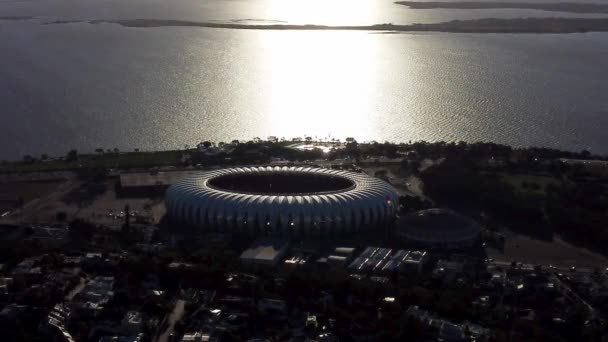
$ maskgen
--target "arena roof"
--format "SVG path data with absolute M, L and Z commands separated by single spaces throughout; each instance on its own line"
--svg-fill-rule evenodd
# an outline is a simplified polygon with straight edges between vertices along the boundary
M 445 244 L 450 245 L 467 244 L 478 238 L 480 231 L 479 225 L 473 220 L 449 210 L 436 208 L 420 211 L 400 217 L 399 224 L 399 234 L 409 240 L 429 244 L 435 244 L 440 245 Z
M 166 202 L 168 213 L 175 221 L 190 225 L 220 230 L 239 231 L 264 235 L 286 235 L 294 233 L 317 234 L 345 232 L 378 225 L 393 220 L 398 206 L 398 197 L 393 187 L 384 181 L 364 174 L 338 170 L 304 167 L 246 167 L 211 171 L 187 177 L 170 187 L 166 196 Z

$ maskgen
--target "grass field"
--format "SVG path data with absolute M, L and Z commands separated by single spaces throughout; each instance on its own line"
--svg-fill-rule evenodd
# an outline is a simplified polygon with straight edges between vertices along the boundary
M 560 180 L 554 177 L 550 176 L 546 176 L 527 174 L 501 174 L 502 180 L 507 183 L 515 187 L 516 190 L 523 192 L 530 192 L 540 194 L 545 194 L 545 189 L 547 185 L 560 185 Z M 529 184 L 537 184 L 539 188 L 530 187 Z
M 0 183 L 0 198 L 6 205 L 2 207 L 2 210 L 8 210 L 16 204 L 22 203 L 23 204 L 27 203 L 37 198 L 40 198 L 46 196 L 54 191 L 64 181 L 35 181 L 33 182 L 20 182 Z
M 132 168 L 171 165 L 180 163 L 184 151 L 159 151 L 157 152 L 138 152 L 116 153 L 107 153 L 100 155 L 93 154 L 79 155 L 78 160 L 69 162 L 64 160 L 36 161 L 32 162 L 10 162 L 0 165 L 0 172 L 4 173 L 27 172 L 53 171 L 66 170 L 73 170 L 81 168 L 89 168 L 104 167 L 108 169 L 115 168 Z
M 556 237 L 552 240 L 541 240 L 533 238 L 513 232 L 506 232 L 506 238 L 504 250 L 500 251 L 494 248 L 486 248 L 489 257 L 507 261 L 516 260 L 523 263 L 552 265 L 567 267 L 574 266 L 592 269 L 596 266 L 603 270 L 608 264 L 608 259 L 601 255 L 580 247 L 574 246 Z

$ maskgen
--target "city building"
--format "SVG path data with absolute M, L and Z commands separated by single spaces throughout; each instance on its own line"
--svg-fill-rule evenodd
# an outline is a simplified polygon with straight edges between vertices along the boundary
M 137 334 L 141 331 L 143 324 L 143 318 L 141 313 L 137 311 L 128 311 L 123 319 L 122 324 L 122 328 L 128 333 L 133 335 Z
M 327 257 L 327 264 L 332 267 L 338 268 L 342 268 L 346 267 L 348 261 L 347 257 L 338 255 L 331 255 Z
M 257 306 L 258 310 L 265 313 L 269 314 L 273 314 L 277 316 L 282 316 L 287 317 L 288 310 L 287 303 L 283 300 L 267 298 L 263 298 L 258 301 Z
M 209 334 L 200 332 L 191 332 L 193 333 L 188 333 L 184 334 L 181 340 L 181 342 L 208 342 L 212 341 L 211 337 Z
M 284 257 L 288 248 L 288 242 L 284 240 L 275 238 L 264 238 L 257 240 L 246 250 L 241 254 L 240 259 L 242 263 L 250 265 L 267 266 L 276 266 Z
M 113 288 L 115 279 L 111 276 L 97 276 L 88 282 L 81 292 L 75 297 L 74 307 L 79 314 L 86 316 L 96 316 L 114 296 Z
M 424 251 L 410 251 L 407 255 L 403 260 L 403 265 L 402 269 L 405 271 L 409 271 L 417 273 L 421 272 L 423 267 L 429 259 L 428 253 Z
M 353 272 L 358 273 L 391 273 L 401 271 L 403 266 L 403 263 L 409 252 L 410 251 L 398 250 L 393 253 L 393 250 L 388 248 L 372 247 L 367 247 L 362 253 L 349 264 L 348 269 Z
M 335 249 L 333 255 L 343 256 L 347 258 L 351 258 L 354 254 L 355 248 L 347 247 L 338 247 L 336 248 Z
M 303 167 L 245 167 L 212 171 L 187 177 L 172 185 L 167 192 L 165 201 L 169 217 L 175 222 L 204 229 L 226 231 L 254 235 L 324 235 L 334 233 L 343 233 L 376 227 L 394 221 L 398 206 L 398 196 L 394 188 L 384 181 L 364 174 L 338 170 Z
M 127 336 L 105 336 L 100 338 L 98 342 L 143 342 L 144 340 L 144 334 L 137 334 L 139 335 Z

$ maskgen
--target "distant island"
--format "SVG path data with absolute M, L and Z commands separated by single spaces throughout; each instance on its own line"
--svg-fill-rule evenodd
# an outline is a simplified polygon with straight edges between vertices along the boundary
M 389 24 L 391 23 L 363 26 L 336 26 L 314 25 L 286 25 L 280 24 L 252 25 L 233 23 L 219 23 L 155 19 L 104 20 L 78 21 L 54 21 L 45 24 L 60 24 L 81 23 L 100 24 L 107 23 L 118 24 L 125 27 L 143 28 L 160 27 L 195 27 L 233 29 L 264 30 L 348 30 L 394 32 L 442 32 L 465 33 L 568 33 L 603 32 L 608 31 L 608 18 L 522 18 L 508 19 L 486 18 L 488 19 L 458 20 L 440 23 L 401 25 Z
M 26 20 L 30 20 L 35 18 L 31 16 L 0 16 L 0 21 L 11 21 Z
M 417 1 L 397 1 L 396 4 L 408 6 L 413 9 L 526 9 L 547 11 L 560 12 L 583 13 L 608 13 L 608 4 L 590 3 L 573 3 L 561 2 L 557 3 L 511 2 L 491 2 L 469 1 L 446 2 L 440 1 L 419 2 Z

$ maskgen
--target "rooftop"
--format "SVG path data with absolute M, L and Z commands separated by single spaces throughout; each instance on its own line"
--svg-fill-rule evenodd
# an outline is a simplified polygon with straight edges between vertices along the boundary
M 346 190 L 354 187 L 354 182 L 344 177 L 316 173 L 312 173 L 288 171 L 275 171 L 271 172 L 227 174 L 209 179 L 208 185 L 219 190 L 242 193 L 269 194 L 275 195 L 280 194 L 301 194 L 331 192 Z
M 472 220 L 450 210 L 435 208 L 433 209 L 423 210 L 407 215 L 403 218 L 404 222 L 411 226 L 428 229 L 443 230 L 450 230 L 456 227 L 470 225 Z
M 243 259 L 265 261 L 274 261 L 276 257 L 282 253 L 287 246 L 287 241 L 280 239 L 267 238 L 257 240 L 246 250 L 241 254 L 240 258 Z

